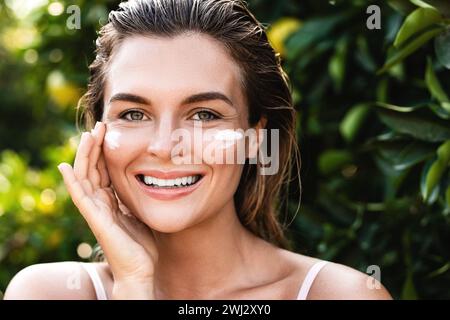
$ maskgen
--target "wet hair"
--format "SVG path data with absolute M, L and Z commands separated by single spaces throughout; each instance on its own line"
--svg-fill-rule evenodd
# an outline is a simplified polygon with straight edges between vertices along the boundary
M 281 222 L 281 209 L 283 201 L 287 212 L 288 188 L 291 181 L 298 181 L 299 191 L 301 195 L 300 166 L 300 155 L 296 141 L 295 128 L 296 112 L 293 106 L 290 82 L 281 65 L 280 56 L 274 50 L 268 40 L 265 28 L 248 9 L 246 3 L 240 0 L 133 0 L 120 3 L 118 10 L 110 12 L 107 24 L 102 27 L 96 42 L 96 58 L 89 67 L 90 75 L 87 92 L 80 100 L 78 108 L 79 119 L 88 131 L 97 121 L 101 121 L 103 114 L 105 82 L 107 77 L 108 66 L 113 58 L 113 54 L 124 40 L 133 36 L 151 36 L 170 38 L 185 34 L 200 34 L 207 35 L 220 43 L 239 67 L 242 77 L 242 88 L 248 109 L 248 123 L 252 128 L 263 117 L 267 120 L 265 129 L 279 129 L 279 172 L 272 175 L 261 175 L 261 164 L 250 164 L 247 158 L 240 182 L 234 197 L 235 207 L 241 223 L 254 234 L 280 247 L 288 249 L 292 246 L 286 236 L 287 224 Z M 292 180 L 292 170 L 295 166 L 296 171 Z

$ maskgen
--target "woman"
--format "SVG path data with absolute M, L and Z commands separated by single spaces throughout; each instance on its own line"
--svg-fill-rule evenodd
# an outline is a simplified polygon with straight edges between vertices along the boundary
M 90 67 L 91 75 L 88 90 L 81 102 L 85 126 L 93 129 L 82 134 L 73 167 L 65 163 L 58 166 L 71 197 L 90 227 L 103 251 L 106 261 L 99 263 L 64 262 L 33 265 L 19 272 L 11 282 L 5 294 L 6 299 L 352 299 L 389 299 L 391 295 L 382 287 L 367 286 L 372 278 L 348 267 L 291 252 L 277 218 L 282 188 L 289 182 L 293 161 L 298 159 L 295 137 L 295 116 L 288 81 L 280 66 L 279 58 L 269 44 L 263 27 L 240 0 L 138 0 L 121 3 L 119 10 L 111 12 L 108 24 L 101 29 L 97 44 L 96 58 Z M 276 146 L 277 167 L 268 174 L 261 163 L 249 161 L 260 156 L 264 145 Z M 245 162 L 228 162 L 221 162 L 221 151 L 236 151 L 243 146 Z M 262 129 L 279 133 L 266 139 L 260 133 Z M 180 142 L 173 139 L 176 130 L 185 134 Z M 213 161 L 207 161 L 205 150 L 213 150 Z

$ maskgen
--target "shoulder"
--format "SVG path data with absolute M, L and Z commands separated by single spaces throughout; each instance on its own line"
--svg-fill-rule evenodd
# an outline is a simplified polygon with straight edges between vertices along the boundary
M 392 297 L 383 285 L 374 278 L 369 275 L 347 266 L 341 264 L 329 262 L 322 269 L 317 276 L 310 290 L 308 298 L 311 299 L 358 300 L 390 300 Z
M 329 262 L 324 265 L 315 278 L 308 293 L 307 299 L 312 300 L 382 300 L 393 299 L 384 286 L 373 277 L 369 275 L 347 266 L 337 263 Z M 300 284 L 302 284 L 308 272 L 315 264 L 321 260 L 296 253 L 290 251 L 290 255 L 294 265 L 297 270 L 297 279 L 300 279 Z
M 65 261 L 67 262 L 45 263 L 37 264 L 26 267 L 16 274 L 10 282 L 5 292 L 4 299 L 17 300 L 33 300 L 37 299 L 48 300 L 68 300 L 72 299 L 77 300 L 86 300 L 97 299 L 93 285 L 89 276 L 79 262 Z M 93 263 L 99 273 L 101 279 L 106 283 L 108 278 L 106 263 Z

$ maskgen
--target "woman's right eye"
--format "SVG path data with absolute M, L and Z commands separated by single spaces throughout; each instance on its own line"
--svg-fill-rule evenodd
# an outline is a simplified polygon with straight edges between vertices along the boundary
M 144 116 L 145 115 L 141 112 L 136 110 L 132 110 L 124 113 L 120 116 L 121 119 L 125 119 L 129 121 L 142 121 Z

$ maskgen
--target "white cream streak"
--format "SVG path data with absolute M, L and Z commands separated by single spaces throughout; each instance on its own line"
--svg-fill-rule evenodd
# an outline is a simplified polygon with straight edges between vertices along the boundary
M 122 134 L 118 131 L 108 131 L 105 136 L 105 139 L 106 145 L 109 149 L 113 150 L 117 149 L 120 145 L 119 144 L 119 139 L 121 135 Z
M 243 138 L 243 134 L 239 132 L 229 129 L 225 129 L 227 130 L 221 130 L 217 132 L 214 136 L 214 140 L 223 142 L 222 146 L 219 147 L 223 148 L 227 148 L 235 144 L 237 140 L 239 140 Z

